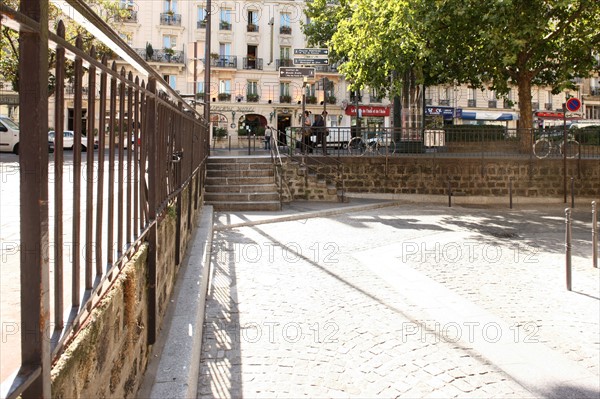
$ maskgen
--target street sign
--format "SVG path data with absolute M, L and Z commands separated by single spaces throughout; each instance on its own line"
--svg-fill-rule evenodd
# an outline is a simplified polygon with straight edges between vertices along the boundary
M 329 60 L 325 58 L 326 59 L 318 58 L 294 58 L 293 61 L 294 65 L 329 65 Z
M 578 98 L 572 97 L 568 99 L 566 103 L 566 107 L 568 111 L 575 112 L 579 110 L 581 106 L 581 102 Z
M 294 49 L 294 55 L 299 55 L 306 56 L 310 58 L 315 57 L 322 57 L 326 58 L 329 54 L 329 50 L 325 48 L 306 48 L 302 49 Z
M 302 77 L 314 78 L 315 74 L 315 68 L 288 67 L 280 67 L 279 72 L 280 70 L 280 77 L 287 78 L 304 78 Z

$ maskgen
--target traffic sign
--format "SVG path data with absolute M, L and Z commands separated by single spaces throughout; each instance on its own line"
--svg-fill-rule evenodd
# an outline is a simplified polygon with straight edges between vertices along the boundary
M 280 77 L 289 78 L 298 78 L 302 77 L 314 78 L 315 74 L 315 68 L 288 67 L 280 67 L 279 71 L 280 73 Z
M 566 103 L 566 107 L 568 111 L 575 112 L 579 110 L 581 106 L 581 102 L 578 98 L 572 97 L 568 99 Z
M 315 57 L 328 57 L 329 53 L 329 50 L 325 48 L 305 48 L 303 49 L 294 49 L 294 55 L 310 56 Z
M 329 65 L 329 60 L 325 58 L 294 58 L 293 61 L 294 65 Z

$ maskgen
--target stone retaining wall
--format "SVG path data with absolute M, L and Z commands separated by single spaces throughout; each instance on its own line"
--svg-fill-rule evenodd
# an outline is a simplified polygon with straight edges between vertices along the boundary
M 144 243 L 129 262 L 124 265 L 111 287 L 91 314 L 72 342 L 68 344 L 63 353 L 52 368 L 52 396 L 58 398 L 100 398 L 111 397 L 128 398 L 135 397 L 148 363 L 151 348 L 148 344 L 148 265 L 149 245 Z M 182 260 L 191 232 L 187 222 L 188 218 L 189 189 L 194 187 L 193 183 L 181 194 L 181 248 L 176 248 L 175 236 L 176 230 L 176 203 L 169 206 L 157 229 L 157 325 L 160 326 L 173 290 L 179 266 L 175 261 L 178 249 Z M 194 210 L 192 206 L 192 221 L 201 208 Z
M 513 187 L 513 195 L 527 197 L 558 197 L 563 195 L 563 162 L 560 158 L 555 160 L 506 159 L 457 158 L 393 157 L 389 158 L 381 157 L 338 157 L 326 158 L 320 157 L 319 161 L 307 159 L 311 169 L 320 177 L 333 181 L 338 178 L 338 163 L 342 164 L 344 184 L 347 193 L 369 193 L 447 195 L 449 181 L 453 192 L 458 195 L 481 196 L 508 196 L 511 180 Z M 570 191 L 570 177 L 574 178 L 575 196 L 592 197 L 600 195 L 600 160 L 568 160 L 567 167 L 568 187 Z

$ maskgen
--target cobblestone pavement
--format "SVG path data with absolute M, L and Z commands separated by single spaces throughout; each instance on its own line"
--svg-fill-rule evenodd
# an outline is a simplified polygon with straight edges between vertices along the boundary
M 560 209 L 510 211 L 497 209 L 406 205 L 329 217 L 220 230 L 215 233 L 211 284 L 208 298 L 198 390 L 199 398 L 280 397 L 372 397 L 435 398 L 599 397 L 600 331 L 600 279 L 598 270 L 591 267 L 591 226 L 584 211 L 574 212 L 573 292 L 566 292 L 564 278 L 564 212 Z

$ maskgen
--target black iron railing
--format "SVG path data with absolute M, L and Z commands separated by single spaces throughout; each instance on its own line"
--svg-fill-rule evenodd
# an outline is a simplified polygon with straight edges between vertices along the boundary
M 20 180 L 20 214 L 16 221 L 20 227 L 20 333 L 21 361 L 13 366 L 20 371 L 10 383 L 7 397 L 50 397 L 50 365 L 63 349 L 65 344 L 77 334 L 83 323 L 120 271 L 120 266 L 129 259 L 143 241 L 149 244 L 149 284 L 155 288 L 162 274 L 156 271 L 156 225 L 174 199 L 180 204 L 183 190 L 189 188 L 188 213 L 200 204 L 190 196 L 201 194 L 200 183 L 208 153 L 208 123 L 172 89 L 162 82 L 162 78 L 89 8 L 83 0 L 64 0 L 60 5 L 68 8 L 71 17 L 77 13 L 107 36 L 107 45 L 122 57 L 134 60 L 136 68 L 147 77 L 143 79 L 116 67 L 116 63 L 104 57 L 98 61 L 94 48 L 89 52 L 83 51 L 81 38 L 74 45 L 65 40 L 65 28 L 61 21 L 56 33 L 45 30 L 48 25 L 48 0 L 28 1 L 20 13 L 0 3 L 3 26 L 20 32 L 20 52 L 19 73 L 28 79 L 22 79 L 20 89 L 30 95 L 20 95 L 20 111 L 21 143 L 19 160 Z M 53 100 L 55 131 L 63 131 L 67 92 L 72 93 L 74 150 L 66 162 L 61 133 L 56 135 L 54 159 L 48 156 L 48 47 L 55 48 L 53 72 L 55 83 Z M 81 153 L 82 131 L 97 132 L 98 149 Z M 156 340 L 156 312 L 150 312 L 147 320 L 149 344 Z M 157 308 L 156 289 L 149 287 L 149 308 Z M 66 78 L 66 63 L 68 58 L 73 60 L 73 76 Z M 67 88 L 67 80 L 73 84 Z

